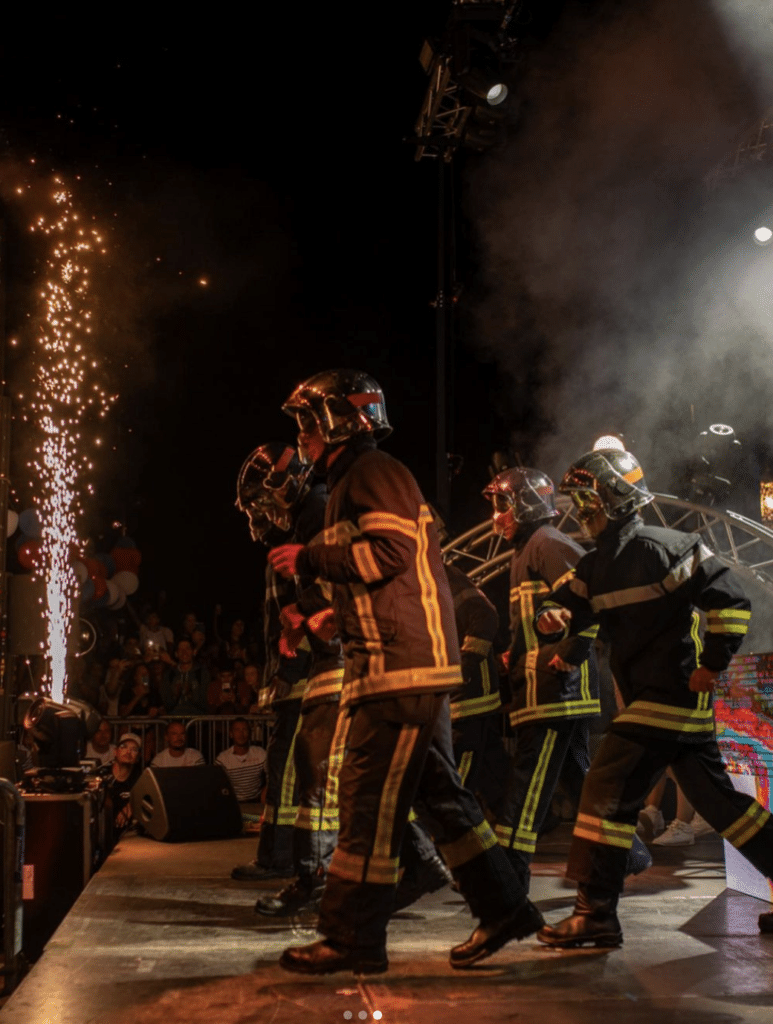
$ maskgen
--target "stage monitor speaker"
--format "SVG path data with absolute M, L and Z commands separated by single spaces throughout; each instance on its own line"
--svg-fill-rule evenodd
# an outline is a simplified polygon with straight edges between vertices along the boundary
M 131 803 L 133 816 L 150 836 L 158 840 L 169 842 L 178 842 L 233 837 L 242 833 L 243 825 L 241 811 L 230 781 L 224 769 L 218 765 L 200 765 L 191 767 L 169 768 L 147 768 L 131 791 Z

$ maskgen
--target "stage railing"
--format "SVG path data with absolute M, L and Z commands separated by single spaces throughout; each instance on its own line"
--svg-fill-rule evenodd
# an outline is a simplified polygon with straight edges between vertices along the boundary
M 117 743 L 124 732 L 135 732 L 143 741 L 141 751 L 141 767 L 145 767 L 156 753 L 160 752 L 165 746 L 165 733 L 168 724 L 173 721 L 182 721 L 186 730 L 186 745 L 200 751 L 208 764 L 212 764 L 219 753 L 231 745 L 229 730 L 235 716 L 219 715 L 190 717 L 169 715 L 161 717 L 106 717 L 113 727 L 112 743 Z M 274 718 L 272 714 L 248 715 L 243 716 L 249 724 L 251 733 L 250 742 L 265 748 Z
M 2 863 L 3 959 L 2 973 L 5 978 L 4 995 L 9 995 L 16 986 L 20 970 L 20 959 L 22 948 L 22 933 L 23 917 L 22 896 L 25 808 L 23 799 L 18 789 L 6 779 L 0 779 L 0 790 L 2 794 L 2 824 L 3 828 Z

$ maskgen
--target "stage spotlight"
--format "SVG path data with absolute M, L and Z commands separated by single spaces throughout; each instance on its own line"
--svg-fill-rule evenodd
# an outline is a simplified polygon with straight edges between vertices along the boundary
M 593 446 L 593 451 L 613 450 L 620 451 L 626 451 L 625 446 L 622 440 L 618 437 L 614 435 L 601 435 L 595 442 Z
M 491 107 L 501 106 L 508 97 L 509 92 L 507 85 L 495 76 L 484 72 L 478 69 L 473 69 L 460 76 L 459 83 L 467 90 L 479 99 L 484 100 Z
M 734 429 L 730 426 L 726 424 L 713 424 L 709 426 L 709 431 L 716 436 L 727 437 L 734 435 Z
M 754 238 L 756 243 L 761 246 L 764 246 L 770 243 L 771 239 L 773 239 L 773 230 L 766 226 L 759 226 L 754 232 Z

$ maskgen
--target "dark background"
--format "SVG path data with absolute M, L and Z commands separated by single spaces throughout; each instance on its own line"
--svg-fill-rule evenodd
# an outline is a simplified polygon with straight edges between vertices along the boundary
M 189 607 L 205 618 L 219 602 L 227 614 L 257 615 L 262 559 L 233 503 L 237 470 L 253 446 L 274 438 L 294 440 L 293 425 L 279 407 L 298 380 L 338 364 L 365 368 L 382 384 L 394 432 L 387 449 L 408 464 L 431 499 L 435 488 L 435 337 L 437 169 L 435 160 L 417 161 L 409 138 L 427 85 L 418 57 L 424 37 L 441 32 L 451 7 L 447 0 L 416 5 L 305 7 L 212 8 L 205 19 L 147 9 L 101 20 L 88 13 L 22 13 L 0 46 L 0 176 L 5 203 L 7 330 L 20 341 L 8 355 L 9 394 L 29 375 L 29 326 L 38 256 L 26 228 L 53 172 L 65 175 L 79 208 L 107 231 L 108 253 L 97 271 L 93 291 L 105 377 L 120 395 L 109 419 L 82 528 L 102 551 L 111 547 L 113 521 L 125 524 L 143 553 L 136 607 L 166 592 L 165 618 L 174 626 Z M 449 448 L 465 460 L 452 486 L 451 529 L 465 528 L 487 514 L 481 495 L 492 450 L 513 445 L 528 462 L 555 431 L 555 407 L 567 401 L 548 388 L 581 353 L 599 349 L 607 366 L 656 344 L 626 324 L 630 345 L 622 346 L 620 310 L 649 288 L 672 310 L 684 262 L 687 237 L 694 253 L 705 212 L 701 179 L 730 149 L 764 107 L 705 4 L 686 0 L 676 22 L 665 30 L 682 69 L 668 88 L 691 103 L 649 103 L 651 82 L 626 83 L 609 55 L 644 37 L 674 9 L 662 0 L 617 4 L 571 1 L 522 5 L 522 60 L 514 81 L 522 105 L 506 142 L 493 154 L 460 153 L 455 163 L 459 277 L 457 329 L 449 378 Z M 585 378 L 576 388 L 586 402 L 549 470 L 554 473 L 588 446 L 604 417 L 619 430 L 632 396 L 603 370 L 597 399 L 590 402 Z M 30 430 L 15 420 L 14 508 L 29 507 L 32 492 L 23 463 Z M 716 66 L 683 65 L 683 41 L 697 34 L 696 49 L 715 55 Z M 654 400 L 670 422 L 685 418 L 689 395 Z M 608 233 L 601 271 L 579 239 L 598 239 L 600 223 Z M 566 233 L 546 262 L 539 243 L 546 227 Z M 610 353 L 586 329 L 601 323 L 619 348 Z M 620 196 L 634 216 L 633 241 L 620 229 Z M 613 303 L 596 289 L 599 280 L 623 281 Z M 13 199 L 13 185 L 22 180 L 31 186 L 23 202 Z M 582 161 L 570 159 L 590 137 L 594 146 Z M 662 132 L 663 111 L 674 109 L 672 132 Z M 610 116 L 600 139 L 598 111 Z M 707 87 L 717 70 L 727 85 Z M 648 306 L 647 323 L 664 320 Z

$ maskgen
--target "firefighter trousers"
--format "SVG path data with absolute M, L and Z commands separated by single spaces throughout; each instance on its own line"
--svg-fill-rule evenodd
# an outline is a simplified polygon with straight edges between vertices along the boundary
M 522 905 L 526 896 L 473 795 L 462 784 L 453 761 L 448 696 L 430 693 L 365 702 L 351 709 L 348 743 L 339 778 L 339 842 L 332 858 L 320 910 L 318 929 L 324 936 L 352 949 L 383 944 L 398 878 L 400 851 L 412 804 L 433 837 L 474 915 L 488 924 Z
M 617 729 L 613 726 L 604 736 L 586 777 L 567 865 L 567 878 L 617 895 L 622 890 L 627 855 L 634 837 L 639 811 L 652 787 L 669 767 L 687 799 L 714 829 L 735 846 L 764 876 L 773 877 L 773 820 L 768 809 L 751 797 L 735 790 L 725 768 L 714 737 L 697 744 L 663 739 Z
M 496 806 L 503 796 L 509 771 L 510 759 L 504 745 L 501 713 L 463 717 L 452 720 L 452 737 L 455 762 L 462 781 L 466 787 L 478 797 L 484 809 Z
M 338 837 L 338 777 L 343 757 L 349 721 L 348 716 L 339 713 L 339 705 L 336 701 L 317 704 L 302 711 L 295 743 L 295 763 L 298 798 L 298 807 L 293 838 L 293 854 L 295 873 L 304 884 L 311 884 L 315 878 L 320 881 L 325 877 Z
M 506 852 L 523 886 L 528 890 L 530 877 L 530 865 L 541 829 L 547 817 L 559 777 L 561 777 L 568 797 L 575 807 L 579 805 L 584 778 L 590 764 L 587 719 L 562 721 L 536 722 L 514 728 L 515 750 L 509 769 L 506 790 L 502 798 L 495 807 L 497 840 Z
M 268 740 L 266 754 L 267 761 L 266 768 L 267 776 L 266 801 L 261 822 L 257 854 L 258 864 L 263 867 L 283 870 L 293 868 L 293 828 L 297 812 L 297 789 L 294 756 L 295 738 L 300 719 L 301 699 L 278 702 L 273 709 L 276 718 Z

